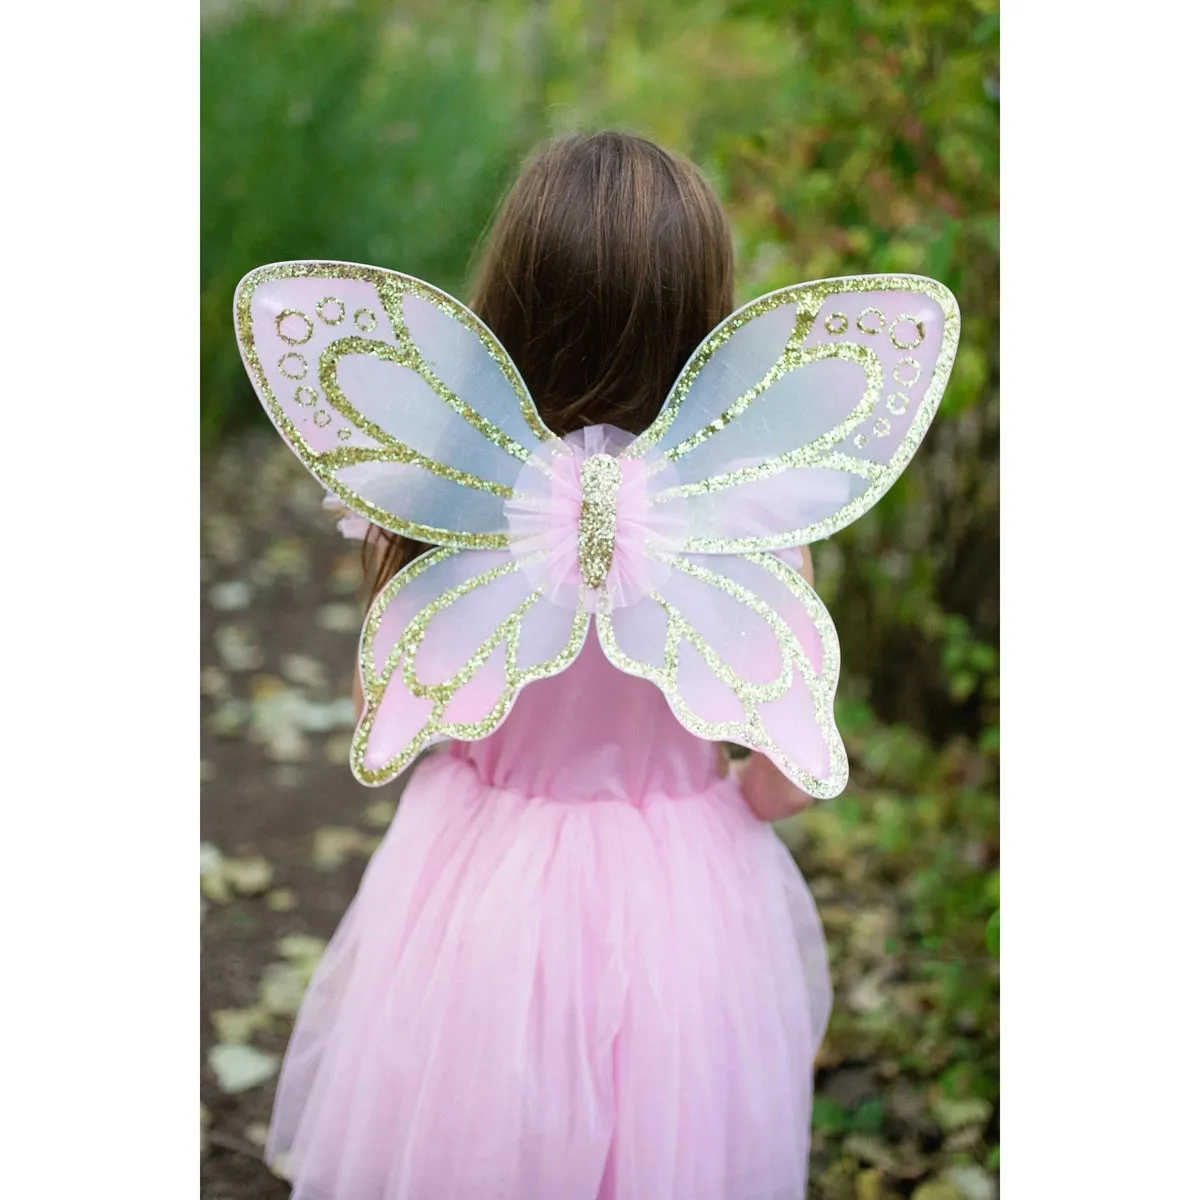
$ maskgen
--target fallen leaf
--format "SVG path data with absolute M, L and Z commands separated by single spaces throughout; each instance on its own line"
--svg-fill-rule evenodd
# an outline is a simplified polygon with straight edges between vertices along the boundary
M 220 701 L 209 718 L 208 725 L 216 736 L 226 738 L 235 736 L 245 727 L 251 716 L 251 706 L 244 700 L 236 698 L 227 698 Z
M 992 1105 L 987 1101 L 977 1096 L 953 1097 L 947 1095 L 935 1088 L 930 1099 L 929 1108 L 935 1119 L 944 1131 L 951 1132 L 973 1124 L 985 1124 L 990 1120 L 992 1113 Z
M 889 1147 L 880 1140 L 859 1134 L 850 1134 L 844 1140 L 842 1146 L 843 1152 L 856 1158 L 860 1161 L 887 1171 L 892 1167 L 893 1155 Z
M 259 1050 L 251 1046 L 235 1043 L 218 1043 L 211 1048 L 208 1054 L 208 1063 L 215 1075 L 220 1089 L 226 1093 L 240 1093 L 261 1085 L 273 1077 L 279 1068 L 279 1057 Z
M 260 1003 L 268 1012 L 281 1017 L 296 1018 L 310 977 L 303 966 L 289 962 L 274 962 L 269 964 L 265 970 L 259 986 Z
M 323 955 L 327 945 L 326 940 L 302 934 L 287 934 L 277 942 L 277 950 L 285 960 L 314 967 Z
M 237 893 L 248 896 L 261 894 L 268 890 L 273 876 L 273 868 L 267 860 L 261 857 L 225 859 L 222 870 L 226 880 Z
M 250 572 L 251 579 L 261 586 L 268 586 L 278 580 L 301 582 L 308 577 L 309 569 L 309 555 L 303 540 L 296 538 L 286 538 L 273 541 L 262 558 L 253 565 Z
M 262 1149 L 266 1146 L 269 1134 L 269 1128 L 265 1123 L 257 1122 L 248 1126 L 245 1131 L 245 1138 L 249 1143 Z
M 353 855 L 363 853 L 366 847 L 366 836 L 359 830 L 347 827 L 326 827 L 317 830 L 314 836 L 312 862 L 317 869 L 324 871 L 334 871 Z
M 357 715 L 352 697 L 339 697 L 327 702 L 304 700 L 301 712 L 301 725 L 308 732 L 326 732 L 339 728 L 351 728 L 355 725 Z
M 302 654 L 284 654 L 281 659 L 281 673 L 286 680 L 299 686 L 320 689 L 326 686 L 328 679 L 327 670 L 324 664 L 318 660 Z
M 395 815 L 397 805 L 395 801 L 380 800 L 372 804 L 365 809 L 362 816 L 362 822 L 370 828 L 386 829 L 391 823 Z
M 302 731 L 305 714 L 306 703 L 302 695 L 276 676 L 261 676 L 253 681 L 251 690 L 250 739 L 263 747 L 268 757 L 277 762 L 300 762 L 308 756 L 308 745 Z
M 895 928 L 896 922 L 895 913 L 884 908 L 868 908 L 856 913 L 851 926 L 850 939 L 851 952 L 862 957 L 881 958 L 885 955 L 888 940 Z
M 944 1173 L 944 1177 L 956 1187 L 964 1200 L 997 1200 L 999 1192 L 996 1180 L 977 1164 L 961 1164 L 948 1168 Z
M 895 967 L 889 961 L 864 975 L 852 988 L 846 998 L 847 1007 L 853 1012 L 861 1014 L 875 1013 L 883 1009 L 888 1002 L 887 994 L 882 987 L 895 972 Z
M 363 625 L 363 617 L 357 605 L 340 602 L 323 605 L 317 612 L 317 622 L 323 629 L 340 633 L 358 633 Z
M 213 642 L 218 654 L 226 668 L 231 671 L 240 672 L 257 669 L 261 666 L 264 660 L 264 655 L 252 632 L 245 627 L 233 624 L 220 626 L 214 631 Z
M 236 564 L 245 554 L 245 540 L 241 522 L 229 513 L 216 513 L 206 518 L 202 523 L 202 536 L 207 549 L 220 565 L 229 566 Z
M 273 911 L 281 912 L 296 909 L 299 899 L 291 889 L 276 889 L 269 892 L 266 897 L 266 905 Z
M 224 874 L 224 859 L 218 848 L 211 843 L 200 843 L 200 881 L 202 894 L 214 902 L 221 904 L 227 903 L 233 897 Z
M 957 1188 L 953 1183 L 944 1179 L 937 1179 L 922 1184 L 917 1187 L 913 1194 L 912 1200 L 964 1200 Z
M 878 1169 L 872 1169 L 860 1174 L 855 1182 L 855 1200 L 885 1200 L 888 1194 L 884 1189 L 883 1178 L 883 1172 Z
M 231 580 L 215 584 L 208 591 L 208 601 L 215 610 L 223 612 L 240 611 L 249 607 L 253 598 L 253 588 L 250 583 L 240 580 Z
M 230 1044 L 244 1044 L 250 1041 L 254 1034 L 266 1028 L 269 1024 L 269 1015 L 263 1008 L 257 1006 L 243 1009 L 221 1009 L 211 1012 L 210 1019 L 214 1030 L 220 1042 Z
M 218 667 L 210 665 L 203 668 L 201 675 L 201 694 L 211 697 L 221 697 L 228 691 L 230 684 L 228 675 Z

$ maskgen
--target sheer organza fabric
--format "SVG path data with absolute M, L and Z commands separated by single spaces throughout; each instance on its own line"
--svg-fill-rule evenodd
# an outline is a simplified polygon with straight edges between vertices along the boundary
M 656 687 L 616 671 L 591 636 L 578 660 L 559 677 L 528 686 L 502 729 L 484 741 L 441 748 L 417 766 L 399 810 L 309 989 L 281 1073 L 267 1156 L 290 1176 L 299 1200 L 796 1200 L 805 1195 L 813 1060 L 829 1016 L 830 990 L 820 921 L 801 875 L 771 829 L 752 815 L 733 780 L 719 777 L 714 747 L 682 730 Z

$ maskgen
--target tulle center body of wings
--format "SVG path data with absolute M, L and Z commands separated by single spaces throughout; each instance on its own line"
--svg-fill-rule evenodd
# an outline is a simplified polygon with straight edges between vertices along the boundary
M 783 288 L 748 305 L 717 327 L 692 356 L 652 426 L 639 437 L 597 426 L 557 440 L 544 426 L 514 365 L 495 337 L 461 304 L 421 280 L 363 265 L 304 262 L 263 267 L 243 279 L 234 302 L 239 341 L 250 378 L 278 431 L 327 490 L 362 519 L 435 545 L 387 584 L 368 613 L 359 650 L 366 708 L 353 740 L 352 769 L 364 784 L 385 784 L 434 740 L 483 738 L 500 726 L 525 684 L 563 671 L 580 652 L 593 617 L 602 648 L 615 667 L 656 683 L 683 725 L 700 736 L 737 742 L 769 754 L 797 784 L 816 796 L 833 796 L 846 785 L 846 757 L 832 716 L 840 653 L 832 619 L 785 553 L 843 528 L 875 503 L 910 461 L 941 399 L 958 340 L 958 308 L 942 285 L 914 276 L 858 277 Z

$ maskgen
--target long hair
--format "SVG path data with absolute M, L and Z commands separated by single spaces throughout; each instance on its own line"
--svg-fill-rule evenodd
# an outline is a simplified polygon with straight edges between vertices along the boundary
M 558 436 L 592 424 L 610 424 L 633 434 L 641 433 L 658 413 L 670 387 L 701 339 L 733 309 L 733 247 L 727 218 L 713 190 L 693 163 L 636 135 L 607 131 L 552 140 L 531 155 L 501 206 L 481 255 L 469 305 L 509 352 L 547 426 Z M 377 528 L 364 548 L 364 562 L 374 555 L 372 595 L 426 546 Z

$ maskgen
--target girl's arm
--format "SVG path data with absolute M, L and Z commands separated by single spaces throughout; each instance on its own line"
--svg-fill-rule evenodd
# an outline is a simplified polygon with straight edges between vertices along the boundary
M 735 771 L 745 797 L 752 810 L 764 821 L 775 821 L 802 811 L 813 803 L 813 798 L 790 781 L 769 758 L 758 752 L 752 752 L 749 757 L 735 764 Z M 801 549 L 799 563 L 794 562 L 794 553 L 787 555 L 809 584 L 814 583 L 810 550 L 806 546 Z

